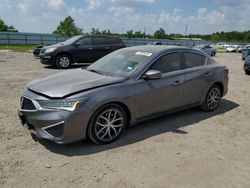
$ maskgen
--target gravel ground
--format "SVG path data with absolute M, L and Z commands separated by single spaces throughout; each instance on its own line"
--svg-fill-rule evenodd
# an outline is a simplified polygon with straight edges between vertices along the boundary
M 250 99 L 250 76 L 245 75 L 242 69 L 242 63 L 240 54 L 233 54 L 219 53 L 215 58 L 219 62 L 227 65 L 230 70 L 230 77 L 229 92 L 222 102 L 218 110 L 211 113 L 205 113 L 196 108 L 184 111 L 146 122 L 130 128 L 126 132 L 119 140 L 112 144 L 104 146 L 98 146 L 88 141 L 67 145 L 58 145 L 45 141 L 34 140 L 26 129 L 21 126 L 17 114 L 20 94 L 25 85 L 32 80 L 46 74 L 61 71 L 49 67 L 45 67 L 29 53 L 0 52 L 0 119 L 0 187 L 21 187 L 106 187 L 158 187 L 213 187 L 250 187 Z

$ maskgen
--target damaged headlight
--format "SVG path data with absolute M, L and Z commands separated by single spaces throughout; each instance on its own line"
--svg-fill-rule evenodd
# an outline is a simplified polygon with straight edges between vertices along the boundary
M 38 102 L 41 106 L 42 108 L 49 109 L 57 109 L 70 111 L 74 111 L 80 108 L 85 101 L 86 103 L 86 99 L 71 99 L 67 100 L 54 100 L 38 101 Z

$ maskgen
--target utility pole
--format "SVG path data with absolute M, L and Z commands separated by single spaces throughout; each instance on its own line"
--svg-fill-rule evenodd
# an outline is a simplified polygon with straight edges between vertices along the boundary
M 144 46 L 145 44 L 146 33 L 146 29 L 144 27 L 144 38 L 143 36 L 144 40 Z
M 185 37 L 187 35 L 188 25 L 186 25 L 185 32 Z

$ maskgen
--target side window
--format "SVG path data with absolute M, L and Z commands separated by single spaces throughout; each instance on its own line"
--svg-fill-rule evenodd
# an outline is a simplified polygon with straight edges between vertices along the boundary
M 120 42 L 117 38 L 113 38 L 109 37 L 111 38 L 107 37 L 106 40 L 106 44 L 119 44 Z
M 186 68 L 191 68 L 200 66 L 204 65 L 206 58 L 203 56 L 195 53 L 191 53 L 187 52 L 189 53 L 184 53 L 185 62 L 186 66 Z
M 150 68 L 150 70 L 158 70 L 162 72 L 162 73 L 166 73 L 175 71 L 180 70 L 182 69 L 181 60 L 181 58 L 180 53 L 172 53 L 164 56 L 157 60 Z
M 85 37 L 81 39 L 77 42 L 77 44 L 84 45 L 92 45 L 92 41 L 91 37 Z
M 96 45 L 105 45 L 106 43 L 106 38 L 104 37 L 94 37 L 93 40 L 93 44 Z

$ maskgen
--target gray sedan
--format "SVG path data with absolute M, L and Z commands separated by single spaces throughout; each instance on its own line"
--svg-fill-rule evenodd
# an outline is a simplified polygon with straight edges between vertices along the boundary
M 214 111 L 219 105 L 222 97 L 227 93 L 228 87 L 228 70 L 225 66 L 221 65 L 216 62 L 206 54 L 198 50 L 181 47 L 157 46 L 139 46 L 122 49 L 114 52 L 100 59 L 86 69 L 77 69 L 65 71 L 30 82 L 24 90 L 21 99 L 19 114 L 22 124 L 38 137 L 50 140 L 59 143 L 67 143 L 84 139 L 88 137 L 97 144 L 107 144 L 119 138 L 127 126 L 135 124 L 141 121 L 171 112 L 196 106 L 200 106 L 205 111 Z
M 193 47 L 194 48 L 200 50 L 207 54 L 211 56 L 215 56 L 216 54 L 216 49 L 215 49 L 209 45 L 198 45 Z

